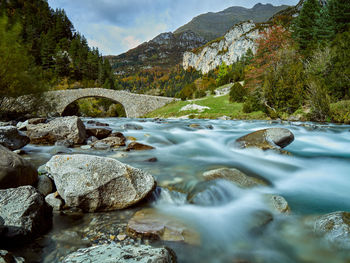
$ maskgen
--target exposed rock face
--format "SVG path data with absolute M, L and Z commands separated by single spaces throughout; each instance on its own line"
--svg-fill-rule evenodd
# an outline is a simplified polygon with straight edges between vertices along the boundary
M 31 185 L 35 183 L 38 178 L 38 174 L 35 168 L 31 164 L 31 163 L 15 153 L 12 152 L 6 148 L 0 145 L 0 189 L 12 188 L 25 185 Z
M 134 216 L 130 220 L 128 223 L 127 230 L 129 234 L 136 237 L 140 236 L 152 239 L 160 239 L 166 241 L 177 241 L 184 242 L 189 244 L 196 245 L 200 244 L 200 237 L 198 233 L 191 229 L 182 222 L 170 216 L 164 215 L 158 212 L 154 209 L 143 209 L 143 210 L 136 212 Z
M 47 123 L 42 123 L 35 125 L 27 125 L 27 137 L 28 135 L 32 144 L 43 144 L 52 145 L 59 141 L 63 141 L 67 140 L 72 142 L 74 144 L 82 144 L 85 140 L 86 136 L 86 132 L 85 127 L 82 121 L 77 116 L 65 117 L 56 118 Z
M 175 263 L 176 261 L 174 254 L 169 249 L 163 248 L 152 248 L 151 246 L 141 245 L 136 247 L 131 245 L 124 246 L 117 244 L 113 243 L 111 244 L 101 245 L 83 249 L 79 249 L 79 250 L 67 256 L 63 261 L 63 263 L 74 263 L 97 262 L 110 262 L 137 263 L 135 262 L 144 263 Z
M 264 150 L 269 149 L 274 149 L 277 147 L 283 148 L 290 144 L 290 143 L 294 141 L 294 137 L 293 133 L 289 130 L 284 128 L 268 128 L 270 129 L 259 130 L 244 136 L 236 140 L 237 145 L 242 148 L 246 148 L 253 147 L 260 148 Z
M 129 151 L 136 150 L 140 151 L 141 150 L 150 150 L 155 149 L 154 147 L 147 145 L 136 142 L 131 142 L 128 146 L 126 150 Z
M 155 181 L 153 176 L 143 171 L 124 164 L 114 159 L 88 155 L 61 155 L 52 157 L 46 165 L 47 170 L 53 177 L 59 194 L 69 207 L 78 207 L 88 212 L 101 211 L 108 211 L 125 208 L 138 202 L 148 195 L 155 187 Z
M 229 32 L 225 34 L 223 38 L 220 38 L 194 51 L 185 52 L 183 58 L 183 66 L 185 70 L 191 67 L 205 74 L 221 65 L 224 61 L 228 66 L 234 63 L 245 54 L 250 49 L 254 52 L 256 48 L 255 45 L 255 41 L 260 37 L 259 30 L 253 22 L 244 22 L 233 27 Z
M 46 204 L 42 195 L 32 186 L 23 186 L 16 188 L 12 188 L 4 190 L 0 190 L 0 215 L 4 220 L 6 229 L 2 235 L 1 241 L 18 242 L 25 242 L 47 230 L 51 225 L 51 209 Z
M 332 244 L 340 248 L 345 249 L 350 249 L 350 212 L 335 212 L 328 214 L 322 216 L 317 219 L 314 225 L 314 231 L 317 233 L 323 234 L 328 241 Z
M 232 182 L 238 186 L 242 188 L 249 188 L 259 186 L 264 186 L 268 183 L 260 179 L 254 177 L 248 176 L 237 169 L 231 168 L 232 169 L 226 168 L 222 168 L 220 169 L 213 170 L 203 173 L 203 177 L 207 180 L 224 179 L 228 180 Z
M 15 150 L 19 149 L 23 147 L 29 143 L 29 138 L 20 132 L 19 132 L 15 126 L 3 126 L 5 127 L 0 127 L 0 144 L 10 149 L 11 150 Z

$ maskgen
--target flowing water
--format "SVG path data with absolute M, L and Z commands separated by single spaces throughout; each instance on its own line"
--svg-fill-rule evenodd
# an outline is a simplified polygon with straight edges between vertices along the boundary
M 174 242 L 154 243 L 154 245 L 167 245 L 175 251 L 179 262 L 308 262 L 350 262 L 350 253 L 333 248 L 319 236 L 313 233 L 313 227 L 309 219 L 316 215 L 339 211 L 350 211 L 350 126 L 308 123 L 288 123 L 261 121 L 185 120 L 117 119 L 96 119 L 109 124 L 114 131 L 121 131 L 126 136 L 135 137 L 138 142 L 154 146 L 156 150 L 137 152 L 84 150 L 80 148 L 68 149 L 73 153 L 94 154 L 118 159 L 120 161 L 145 170 L 152 174 L 161 188 L 154 195 L 154 200 L 142 205 L 153 207 L 161 212 L 180 219 L 200 234 L 201 241 L 199 247 Z M 107 213 L 76 215 L 55 214 L 52 231 L 39 240 L 31 255 L 26 248 L 19 251 L 35 261 L 50 262 L 57 261 L 72 250 L 89 245 L 88 232 L 97 228 L 99 233 L 118 234 L 138 207 Z M 234 140 L 258 129 L 281 127 L 290 129 L 295 134 L 295 141 L 285 148 L 292 155 L 283 155 L 276 152 L 253 149 L 238 149 L 234 147 Z M 187 201 L 187 195 L 203 181 L 203 172 L 222 167 L 237 168 L 249 175 L 266 179 L 270 184 L 266 187 L 258 187 L 251 189 L 241 189 L 227 181 L 219 180 L 207 185 L 205 190 L 196 195 L 197 204 L 192 204 Z M 271 210 L 262 198 L 267 193 L 281 195 L 287 200 L 292 212 L 288 215 L 273 212 L 273 220 L 265 224 L 258 223 L 264 221 L 264 211 Z M 57 151 L 57 147 L 48 147 L 29 145 L 25 147 L 30 159 L 38 166 L 45 163 Z M 123 125 L 127 123 L 141 125 L 143 130 L 124 130 Z M 202 129 L 190 128 L 189 124 L 198 124 Z M 146 162 L 151 158 L 157 158 L 158 162 Z M 132 241 L 136 244 L 145 241 L 139 240 Z

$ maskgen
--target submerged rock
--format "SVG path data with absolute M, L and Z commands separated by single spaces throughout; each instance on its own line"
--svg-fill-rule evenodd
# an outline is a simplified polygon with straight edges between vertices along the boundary
M 224 179 L 230 181 L 238 186 L 242 188 L 248 188 L 260 186 L 265 186 L 269 184 L 265 181 L 261 179 L 249 176 L 234 168 L 228 169 L 230 168 L 220 168 L 222 169 L 217 169 L 209 171 L 203 173 L 203 177 L 207 180 Z
M 162 214 L 154 209 L 144 209 L 135 213 L 128 223 L 127 230 L 128 234 L 134 237 L 143 237 L 157 240 L 159 239 L 165 241 L 179 241 L 194 245 L 200 245 L 200 237 L 198 233 L 181 221 L 171 216 Z
M 294 139 L 294 135 L 290 130 L 283 128 L 268 128 L 270 129 L 259 130 L 244 136 L 236 140 L 236 144 L 241 148 L 247 148 L 254 147 L 259 148 L 265 150 L 270 149 L 283 148 L 290 144 Z
M 38 174 L 35 168 L 32 166 L 30 162 L 26 160 L 17 154 L 0 145 L 0 189 L 12 188 L 25 185 L 33 185 L 38 179 Z
M 147 145 L 136 142 L 131 142 L 128 146 L 126 150 L 126 151 L 137 150 L 139 151 L 144 150 L 150 150 L 155 149 L 154 147 Z
M 13 151 L 21 148 L 28 144 L 31 140 L 26 136 L 17 130 L 17 128 L 13 126 L 3 126 L 5 127 L 0 127 L 0 145 L 2 145 L 7 148 Z
M 287 214 L 291 212 L 291 210 L 288 203 L 285 199 L 284 197 L 277 195 L 270 194 L 266 194 L 265 196 L 264 194 L 264 198 L 268 204 L 272 209 L 273 210 L 279 213 L 283 213 Z
M 32 186 L 22 186 L 22 187 L 0 190 L 0 217 L 3 218 L 6 229 L 2 235 L 1 241 L 6 242 L 22 243 L 28 241 L 49 229 L 51 225 L 51 209 L 46 204 L 42 195 Z
M 82 121 L 77 116 L 65 117 L 56 118 L 47 123 L 42 123 L 35 125 L 27 125 L 27 136 L 29 136 L 31 144 L 41 144 L 52 145 L 59 141 L 67 140 L 71 141 L 75 144 L 83 144 L 85 140 L 86 136 L 86 132 L 85 127 Z
M 67 256 L 63 261 L 63 263 L 74 263 L 97 262 L 107 262 L 134 263 L 138 262 L 143 263 L 175 263 L 176 259 L 174 253 L 170 249 L 164 248 L 154 248 L 150 246 L 145 245 L 135 246 L 129 245 L 123 246 L 118 244 L 112 243 L 113 244 L 108 244 L 96 246 L 88 248 L 81 249 Z
M 60 155 L 52 157 L 50 161 L 46 164 L 47 171 L 53 176 L 58 192 L 65 202 L 67 206 L 80 208 L 87 212 L 102 211 L 109 211 L 128 207 L 138 202 L 147 196 L 155 187 L 155 181 L 152 175 L 139 169 L 137 169 L 111 158 L 88 155 L 76 154 L 78 155 Z
M 123 127 L 124 129 L 129 130 L 143 130 L 143 127 L 141 125 L 133 124 L 124 124 Z
M 92 120 L 90 120 L 86 122 L 88 123 L 86 124 L 96 126 L 108 127 L 110 125 L 106 123 L 102 123 L 98 121 Z
M 339 211 L 341 212 L 336 212 L 324 215 L 317 218 L 314 224 L 314 232 L 324 235 L 325 239 L 329 242 L 337 247 L 344 249 L 350 249 L 350 212 L 345 212 Z

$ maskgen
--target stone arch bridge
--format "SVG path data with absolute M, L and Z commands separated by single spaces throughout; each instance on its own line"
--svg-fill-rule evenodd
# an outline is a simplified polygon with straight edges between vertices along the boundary
M 173 98 L 147 95 L 131 93 L 126 91 L 114 90 L 99 88 L 89 88 L 85 89 L 76 89 L 52 91 L 44 92 L 36 102 L 42 105 L 42 107 L 38 107 L 38 115 L 51 115 L 53 116 L 62 115 L 67 106 L 76 101 L 83 98 L 95 97 L 102 98 L 106 98 L 122 104 L 125 110 L 127 117 L 132 118 L 140 117 L 161 107 L 162 107 L 171 102 L 177 100 Z M 33 102 L 34 100 L 28 96 L 23 96 L 16 99 L 16 103 L 11 102 L 12 111 L 29 110 L 29 108 L 33 108 Z M 23 109 L 18 109 L 19 106 Z

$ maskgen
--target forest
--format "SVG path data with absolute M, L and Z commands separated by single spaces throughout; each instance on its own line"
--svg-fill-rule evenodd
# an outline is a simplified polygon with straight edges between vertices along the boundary
M 46 0 L 0 0 L 0 103 L 5 96 L 15 97 L 20 95 L 38 93 L 51 89 L 96 87 L 114 88 L 114 78 L 109 61 L 104 59 L 97 48 L 90 48 L 85 37 L 75 30 L 64 10 L 60 9 L 54 10 L 49 6 Z

